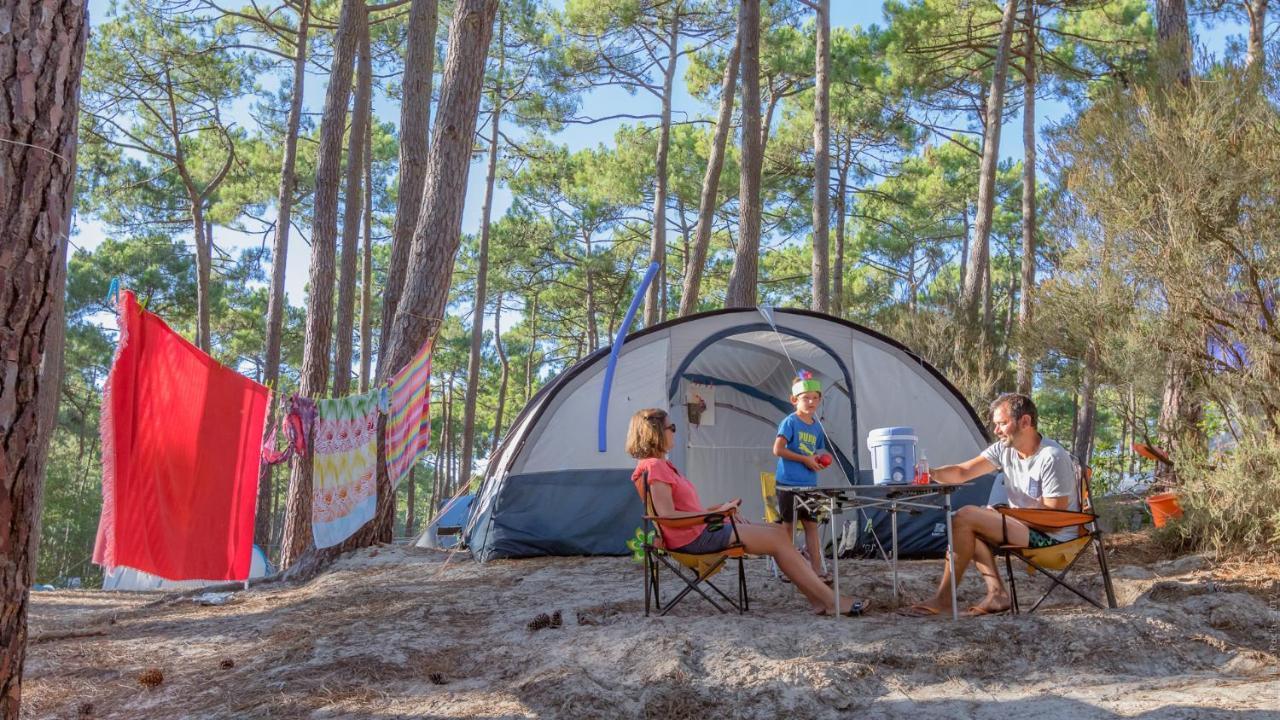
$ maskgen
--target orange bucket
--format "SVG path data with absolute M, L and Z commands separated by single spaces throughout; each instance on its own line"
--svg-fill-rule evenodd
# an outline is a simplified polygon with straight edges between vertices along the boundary
M 1155 528 L 1164 527 L 1168 522 L 1183 517 L 1183 512 L 1179 503 L 1177 493 L 1173 492 L 1165 492 L 1150 496 L 1146 500 L 1151 512 Z

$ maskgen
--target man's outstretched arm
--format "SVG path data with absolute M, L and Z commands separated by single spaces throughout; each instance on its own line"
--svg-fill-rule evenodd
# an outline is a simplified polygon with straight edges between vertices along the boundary
M 931 469 L 931 480 L 938 483 L 953 484 L 963 483 L 983 475 L 996 471 L 997 467 L 983 456 L 977 456 L 970 460 L 957 464 L 941 466 Z

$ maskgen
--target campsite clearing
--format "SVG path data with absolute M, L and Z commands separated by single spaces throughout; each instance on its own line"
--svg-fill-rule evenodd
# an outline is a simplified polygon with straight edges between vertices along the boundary
M 774 580 L 764 560 L 748 561 L 752 611 L 745 616 L 719 615 L 699 599 L 687 600 L 666 618 L 644 618 L 639 567 L 627 558 L 544 558 L 476 563 L 465 554 L 397 547 L 358 551 L 306 586 L 267 585 L 237 594 L 224 606 L 200 606 L 188 596 L 63 590 L 33 594 L 29 652 L 22 718 L 484 717 L 489 718 L 737 717 L 772 718 L 880 717 L 959 718 L 1034 716 L 1041 720 L 1138 716 L 1146 718 L 1276 718 L 1280 709 L 1280 563 L 1213 566 L 1198 555 L 1167 559 L 1136 535 L 1118 537 L 1113 564 L 1120 609 L 1103 613 L 1059 596 L 1046 613 L 953 620 L 910 620 L 889 612 L 891 588 L 882 562 L 847 560 L 841 571 L 873 600 L 873 613 L 857 621 L 814 618 L 793 588 Z M 939 561 L 904 562 L 902 576 L 906 598 L 922 597 L 936 579 Z M 970 604 L 982 595 L 972 575 L 962 583 L 961 602 Z M 559 610 L 563 625 L 530 630 L 530 621 Z

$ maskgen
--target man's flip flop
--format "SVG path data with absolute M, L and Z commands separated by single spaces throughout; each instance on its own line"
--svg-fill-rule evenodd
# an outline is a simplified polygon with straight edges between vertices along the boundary
M 1009 608 L 1006 608 L 998 610 L 989 610 L 980 606 L 976 605 L 968 608 L 962 615 L 965 617 L 977 617 L 989 615 L 1003 615 L 1009 613 Z
M 907 617 L 922 618 L 938 616 L 940 611 L 930 606 L 921 604 L 917 604 L 897 610 L 897 614 Z

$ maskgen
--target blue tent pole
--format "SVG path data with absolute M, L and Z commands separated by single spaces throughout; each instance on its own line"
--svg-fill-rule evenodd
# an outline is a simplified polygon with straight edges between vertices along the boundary
M 659 268 L 659 263 L 655 260 L 650 265 L 634 297 L 615 338 L 606 369 L 602 391 L 598 416 L 598 451 L 602 453 L 607 451 L 607 414 L 612 382 L 621 348 L 642 299 Z

